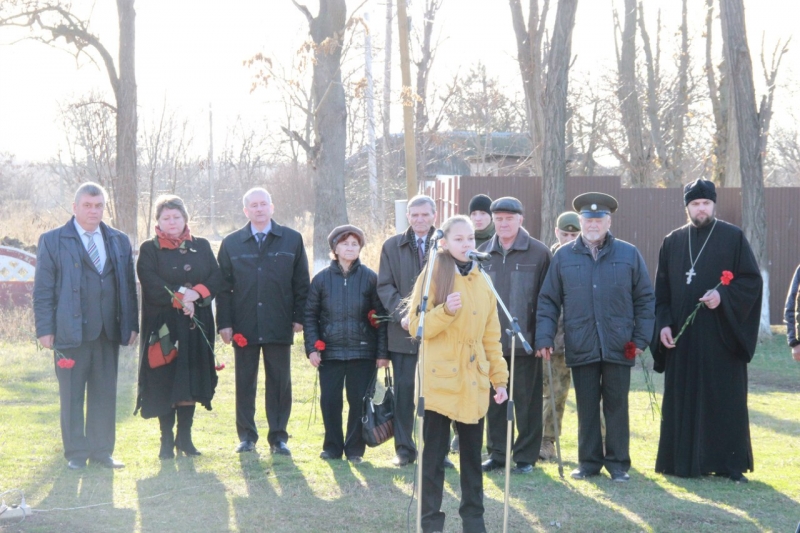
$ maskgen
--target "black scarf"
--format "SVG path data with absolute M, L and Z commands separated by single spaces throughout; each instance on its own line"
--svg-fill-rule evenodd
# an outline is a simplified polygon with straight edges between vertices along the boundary
M 423 256 L 423 269 L 427 262 L 431 246 L 435 245 L 435 240 L 433 237 L 436 231 L 436 228 L 432 226 L 430 229 L 426 238 L 426 246 L 425 250 L 426 252 Z M 414 232 L 412 227 L 410 225 L 405 233 L 410 243 L 415 259 L 419 254 L 417 240 L 417 236 Z

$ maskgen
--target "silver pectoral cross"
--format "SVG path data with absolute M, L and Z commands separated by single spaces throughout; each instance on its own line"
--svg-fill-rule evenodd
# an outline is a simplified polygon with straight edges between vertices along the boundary
M 687 281 L 686 280 L 687 285 L 692 283 L 692 279 L 696 274 L 693 267 L 691 267 L 689 271 L 687 271 L 685 275 L 686 275 Z

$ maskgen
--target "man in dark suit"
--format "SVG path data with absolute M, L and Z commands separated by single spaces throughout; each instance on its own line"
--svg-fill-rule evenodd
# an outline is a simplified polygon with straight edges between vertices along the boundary
M 98 184 L 87 182 L 78 187 L 73 206 L 74 217 L 62 227 L 44 233 L 39 240 L 33 299 L 37 338 L 46 349 L 53 349 L 60 395 L 62 440 L 69 469 L 80 469 L 86 466 L 87 459 L 109 468 L 123 468 L 123 463 L 113 460 L 119 345 L 133 345 L 138 335 L 138 305 L 130 241 L 127 236 L 102 222 L 107 198 L 107 192 Z M 86 403 L 86 414 L 84 418 L 84 399 Z
M 408 297 L 412 291 L 417 277 L 428 260 L 430 247 L 436 245 L 435 236 L 436 205 L 432 198 L 424 195 L 417 195 L 408 202 L 406 214 L 409 226 L 405 231 L 386 240 L 382 247 L 378 277 L 377 291 L 382 303 L 392 317 L 388 324 L 388 346 L 394 372 L 395 400 L 395 445 L 396 455 L 392 463 L 397 466 L 405 466 L 416 461 L 417 451 L 413 438 L 415 393 L 415 377 L 418 355 L 418 345 L 408 331 L 407 317 L 403 320 L 403 299 Z M 454 467 L 451 461 L 445 456 L 445 467 Z
M 269 430 L 267 437 L 272 453 L 289 455 L 287 426 L 292 404 L 290 367 L 290 356 L 294 333 L 301 332 L 306 299 L 310 282 L 308 263 L 302 237 L 299 233 L 272 220 L 274 209 L 269 193 L 264 188 L 253 188 L 243 196 L 244 212 L 249 220 L 247 225 L 223 238 L 218 257 L 219 264 L 228 287 L 217 295 L 217 328 L 224 343 L 234 342 L 236 390 L 236 424 L 240 442 L 236 452 L 254 451 L 258 436 L 254 418 L 259 364 L 259 355 L 263 356 L 266 378 L 266 411 Z

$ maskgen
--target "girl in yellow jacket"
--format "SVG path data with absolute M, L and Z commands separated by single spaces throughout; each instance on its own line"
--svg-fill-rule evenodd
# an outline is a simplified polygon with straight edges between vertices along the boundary
M 439 244 L 441 248 L 434 267 L 425 322 L 422 356 L 423 390 L 425 413 L 423 432 L 422 528 L 425 533 L 443 531 L 445 516 L 441 509 L 444 479 L 443 461 L 449 449 L 449 430 L 451 421 L 456 421 L 460 442 L 460 466 L 462 497 L 459 511 L 465 533 L 485 533 L 483 516 L 481 456 L 484 422 L 490 399 L 490 380 L 496 391 L 495 401 L 502 404 L 507 398 L 508 369 L 502 354 L 496 299 L 486 281 L 466 254 L 475 248 L 474 229 L 468 217 L 456 216 L 447 220 L 442 227 L 444 237 Z M 426 268 L 417 279 L 409 307 L 409 332 L 416 333 L 419 322 L 418 312 L 426 277 Z

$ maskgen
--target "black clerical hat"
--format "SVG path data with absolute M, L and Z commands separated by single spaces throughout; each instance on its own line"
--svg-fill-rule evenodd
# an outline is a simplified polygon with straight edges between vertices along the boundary
M 700 178 L 687 184 L 684 188 L 684 195 L 685 205 L 688 205 L 691 201 L 699 199 L 707 199 L 716 203 L 717 197 L 714 182 Z

